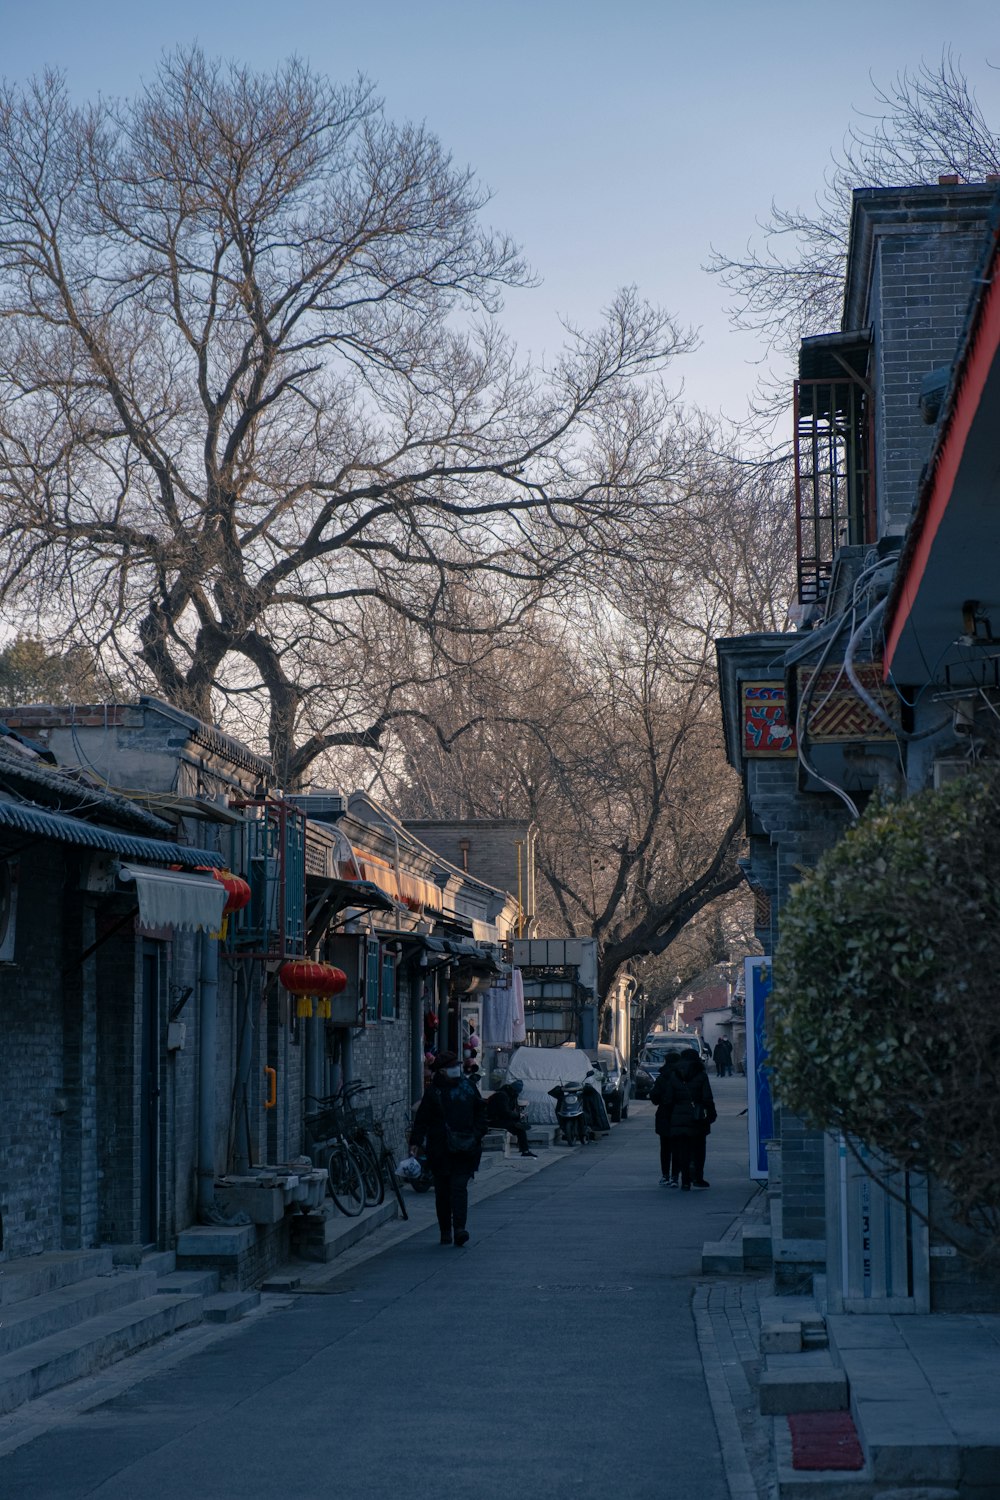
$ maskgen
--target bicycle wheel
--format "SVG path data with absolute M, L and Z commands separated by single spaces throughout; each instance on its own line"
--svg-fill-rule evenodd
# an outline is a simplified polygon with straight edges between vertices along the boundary
M 392 1154 L 388 1147 L 384 1147 L 380 1159 L 383 1178 L 394 1193 L 403 1219 L 408 1219 L 408 1213 L 406 1208 L 400 1183 L 396 1171 Z
M 385 1189 L 377 1158 L 369 1142 L 363 1139 L 351 1141 L 351 1150 L 360 1169 L 365 1193 L 365 1205 L 369 1207 L 381 1204 L 384 1198 Z
M 341 1212 L 350 1217 L 358 1217 L 365 1205 L 365 1191 L 360 1169 L 346 1144 L 342 1141 L 336 1143 L 330 1152 L 327 1164 L 328 1170 L 328 1188 L 335 1204 Z

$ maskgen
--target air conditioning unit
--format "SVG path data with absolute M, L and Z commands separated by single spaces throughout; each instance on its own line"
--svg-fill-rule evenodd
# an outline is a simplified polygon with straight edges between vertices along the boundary
M 289 795 L 287 799 L 302 811 L 307 818 L 322 822 L 334 822 L 347 812 L 347 797 L 342 793 L 330 791 L 313 792 Z

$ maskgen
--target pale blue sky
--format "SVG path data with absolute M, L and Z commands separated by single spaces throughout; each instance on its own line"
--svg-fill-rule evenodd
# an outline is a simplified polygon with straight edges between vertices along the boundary
M 19 80 L 49 64 L 66 71 L 74 95 L 126 94 L 154 70 L 161 51 L 197 39 L 209 54 L 235 57 L 265 69 L 294 52 L 338 80 L 363 72 L 375 81 L 393 118 L 425 120 L 460 162 L 470 164 L 495 193 L 489 218 L 520 241 L 543 284 L 509 299 L 506 321 L 523 348 L 550 354 L 559 343 L 558 313 L 591 323 L 617 287 L 630 282 L 702 334 L 702 347 L 675 366 L 692 402 L 741 416 L 760 350 L 753 336 L 729 330 L 724 289 L 701 269 L 713 245 L 738 253 L 773 197 L 786 207 L 809 203 L 856 107 L 872 104 L 870 74 L 881 83 L 951 47 L 978 90 L 988 116 L 1000 121 L 1000 58 L 1000 5 L 987 0 L 842 0 L 835 6 L 760 0 L 752 5 L 731 0 L 446 0 L 390 0 L 263 3 L 259 0 L 178 0 L 156 7 L 130 1 L 0 0 L 0 74 Z

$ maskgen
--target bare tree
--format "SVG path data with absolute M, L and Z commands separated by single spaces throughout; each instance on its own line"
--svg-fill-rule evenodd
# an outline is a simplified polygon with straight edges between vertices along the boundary
M 839 323 L 845 271 L 851 192 L 858 187 L 903 186 L 937 182 L 940 175 L 954 175 L 965 181 L 977 181 L 1000 171 L 1000 139 L 992 129 L 958 62 L 947 51 L 935 68 L 923 63 L 914 71 L 904 71 L 886 88 L 876 87 L 874 112 L 857 115 L 841 152 L 834 155 L 823 187 L 811 209 L 785 209 L 772 202 L 770 214 L 759 223 L 763 244 L 749 242 L 742 256 L 714 250 L 707 267 L 735 297 L 730 313 L 736 327 L 761 333 L 767 350 L 793 355 L 802 337 L 829 330 Z
M 546 930 L 597 938 L 602 994 L 622 967 L 663 954 L 702 912 L 739 888 L 743 878 L 736 862 L 745 824 L 737 780 L 725 763 L 714 661 L 714 636 L 781 625 L 773 600 L 789 595 L 792 557 L 791 514 L 781 497 L 764 495 L 759 471 L 713 456 L 682 465 L 684 483 L 672 486 L 659 536 L 650 535 L 642 561 L 592 567 L 590 591 L 559 611 L 537 609 L 518 655 L 498 652 L 442 679 L 432 713 L 407 736 L 404 787 L 390 781 L 387 788 L 410 816 L 530 816 L 539 828 L 538 858 L 545 891 L 543 917 Z M 711 435 L 697 431 L 687 437 L 703 447 Z M 451 736 L 434 727 L 450 722 L 459 727 Z
M 471 623 L 448 603 L 453 586 L 490 580 L 494 632 L 510 632 L 538 595 L 572 587 L 591 553 L 623 544 L 648 517 L 667 462 L 661 436 L 668 400 L 652 376 L 689 343 L 673 321 L 625 290 L 595 333 L 567 327 L 567 350 L 548 371 L 523 367 L 495 324 L 504 288 L 531 280 L 516 246 L 482 224 L 487 196 L 425 129 L 389 123 L 366 81 L 337 88 L 293 60 L 268 77 L 210 61 L 195 48 L 169 56 L 137 99 L 74 109 L 56 75 L 0 93 L 0 598 L 25 626 L 52 634 L 56 622 L 103 654 L 116 653 L 139 681 L 205 718 L 234 716 L 267 738 L 281 781 L 293 783 L 332 745 L 376 745 L 406 707 L 393 669 L 401 639 L 439 657 Z

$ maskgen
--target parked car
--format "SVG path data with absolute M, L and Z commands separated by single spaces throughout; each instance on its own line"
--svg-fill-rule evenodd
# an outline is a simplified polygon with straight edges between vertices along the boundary
M 635 1072 L 634 1084 L 636 1098 L 647 1099 L 668 1052 L 694 1050 L 704 1059 L 708 1052 L 697 1033 L 653 1033 L 641 1051 Z

